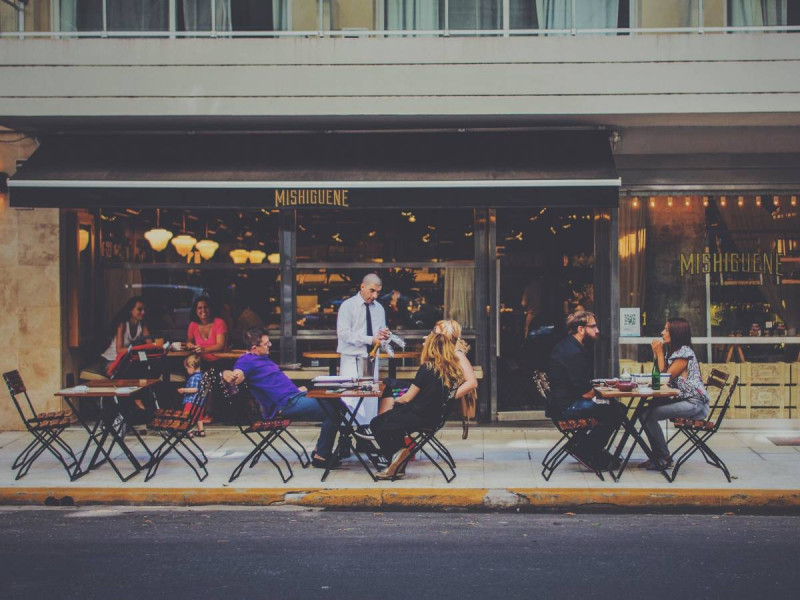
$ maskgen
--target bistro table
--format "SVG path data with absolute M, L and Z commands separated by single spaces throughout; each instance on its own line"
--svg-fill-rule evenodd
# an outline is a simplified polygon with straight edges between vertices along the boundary
M 384 384 L 380 382 L 376 384 L 371 384 L 368 389 L 356 388 L 342 390 L 338 388 L 331 389 L 323 388 L 312 388 L 306 393 L 307 397 L 316 399 L 324 411 L 340 421 L 340 430 L 339 445 L 343 439 L 353 437 L 357 439 L 362 439 L 355 435 L 356 415 L 365 398 L 380 398 L 384 389 Z M 368 463 L 362 456 L 356 442 L 352 446 L 352 451 L 373 481 L 377 481 Z M 328 459 L 328 463 L 321 479 L 323 483 L 338 458 L 338 445 Z M 357 403 L 351 408 L 343 402 L 332 403 L 328 400 L 357 397 Z M 368 454 L 369 461 L 377 468 L 378 449 L 375 445 L 375 452 Z
M 302 357 L 310 359 L 328 361 L 329 375 L 337 375 L 337 362 L 341 355 L 336 352 L 303 352 Z M 389 377 L 396 378 L 397 361 L 409 358 L 419 358 L 421 352 L 403 352 L 395 352 L 393 357 L 385 353 L 379 353 L 379 358 L 384 359 L 388 358 L 388 367 Z
M 126 442 L 124 434 L 127 425 L 123 411 L 119 410 L 120 401 L 132 402 L 133 397 L 145 390 L 152 394 L 152 386 L 160 382 L 160 379 L 122 379 L 106 381 L 91 381 L 75 387 L 62 389 L 54 395 L 64 398 L 89 436 L 76 464 L 74 480 L 108 462 L 121 481 L 125 482 L 149 466 L 153 454 L 135 428 L 131 427 L 133 435 L 145 450 L 148 458 L 144 464 L 140 462 Z M 80 398 L 113 398 L 113 405 L 101 406 L 101 416 L 91 427 L 82 417 L 74 400 Z M 132 472 L 123 476 L 111 453 L 117 444 L 133 468 Z M 87 468 L 82 467 L 83 462 L 92 444 L 96 448 Z M 105 446 L 111 437 L 110 445 Z
M 650 460 L 656 462 L 649 446 L 642 435 L 643 426 L 636 427 L 640 417 L 653 400 L 676 398 L 679 394 L 677 389 L 662 386 L 660 390 L 654 390 L 648 387 L 637 387 L 630 391 L 621 391 L 615 387 L 597 386 L 593 388 L 598 397 L 624 403 L 628 409 L 634 408 L 633 415 L 629 418 L 626 413 L 622 424 L 623 434 L 613 453 L 614 457 L 620 459 L 629 437 L 633 438 L 633 442 L 624 458 L 617 473 L 609 471 L 616 482 L 618 482 L 628 463 L 635 447 L 639 445 Z M 666 479 L 671 482 L 667 469 L 658 469 Z

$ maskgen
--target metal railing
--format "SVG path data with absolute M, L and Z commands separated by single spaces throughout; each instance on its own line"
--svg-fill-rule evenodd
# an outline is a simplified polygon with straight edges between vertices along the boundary
M 16 10 L 16 31 L 0 32 L 0 38 L 24 39 L 29 38 L 203 38 L 285 38 L 308 37 L 354 38 L 369 37 L 497 37 L 607 35 L 739 33 L 777 33 L 800 32 L 800 25 L 738 26 L 705 26 L 703 0 L 696 0 L 696 25 L 655 27 L 580 27 L 578 18 L 581 14 L 575 0 L 571 0 L 570 21 L 569 27 L 555 28 L 511 28 L 510 23 L 510 0 L 495 0 L 498 10 L 498 27 L 489 29 L 461 29 L 450 25 L 450 0 L 440 0 L 441 29 L 387 29 L 381 26 L 384 22 L 384 0 L 374 0 L 373 28 L 347 27 L 333 30 L 331 0 L 316 0 L 316 29 L 292 30 L 292 4 L 301 0 L 282 0 L 288 16 L 285 30 L 242 31 L 219 29 L 216 21 L 218 0 L 209 0 L 209 28 L 205 30 L 178 30 L 178 0 L 169 0 L 167 29 L 155 31 L 112 30 L 108 23 L 108 0 L 99 0 L 102 8 L 101 29 L 90 31 L 69 31 L 58 28 L 47 31 L 26 31 L 26 7 L 33 5 L 27 0 L 0 0 Z M 61 21 L 60 0 L 51 0 L 50 21 L 57 24 Z M 629 0 L 632 15 L 637 0 Z

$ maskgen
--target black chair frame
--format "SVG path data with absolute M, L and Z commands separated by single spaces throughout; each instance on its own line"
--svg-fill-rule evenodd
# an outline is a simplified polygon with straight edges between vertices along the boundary
M 542 475 L 545 481 L 549 481 L 552 475 L 569 455 L 590 470 L 602 481 L 605 481 L 601 470 L 584 462 L 574 451 L 578 441 L 590 431 L 598 422 L 593 418 L 572 419 L 568 420 L 557 417 L 551 416 L 552 422 L 561 435 L 558 441 L 548 450 L 542 461 Z M 533 379 L 539 393 L 545 401 L 546 406 L 552 406 L 551 390 L 546 373 L 542 372 L 536 372 Z
M 409 447 L 409 453 L 404 460 L 398 467 L 392 480 L 398 479 L 397 475 L 404 473 L 409 461 L 420 452 L 439 470 L 447 483 L 451 483 L 456 478 L 456 464 L 452 455 L 442 441 L 438 439 L 436 435 L 444 426 L 451 407 L 456 398 L 452 395 L 444 402 L 441 417 L 435 426 L 406 432 L 412 443 Z M 431 447 L 441 461 L 437 460 L 426 448 Z M 448 471 L 443 467 L 442 462 Z
M 188 412 L 169 410 L 158 410 L 153 420 L 148 424 L 148 428 L 158 432 L 162 439 L 161 443 L 154 451 L 145 476 L 145 481 L 149 481 L 156 473 L 163 459 L 173 451 L 191 468 L 201 482 L 208 477 L 207 463 L 208 459 L 203 450 L 197 443 L 191 434 L 203 412 L 204 408 L 209 397 L 213 392 L 214 382 L 220 378 L 216 370 L 210 369 L 203 374 L 195 401 Z
M 27 389 L 18 370 L 2 374 L 14 404 L 27 430 L 34 438 L 20 453 L 12 463 L 12 470 L 18 470 L 14 480 L 18 480 L 27 474 L 34 463 L 45 451 L 49 452 L 62 464 L 72 482 L 81 475 L 78 458 L 72 448 L 60 436 L 75 420 L 72 413 L 65 411 L 37 413 L 28 394 Z M 18 399 L 21 394 L 25 399 L 24 407 Z
M 291 465 L 285 456 L 275 445 L 275 441 L 281 441 L 297 458 L 303 468 L 310 467 L 311 461 L 305 448 L 302 444 L 288 429 L 292 422 L 290 419 L 277 418 L 271 419 L 263 419 L 259 413 L 257 417 L 248 413 L 248 406 L 250 402 L 254 402 L 245 384 L 241 384 L 237 404 L 240 411 L 238 426 L 240 431 L 254 447 L 234 469 L 229 479 L 229 483 L 238 478 L 246 467 L 253 468 L 263 456 L 275 467 L 284 483 L 288 482 L 294 475 Z M 283 463 L 286 468 L 288 474 L 285 474 L 279 463 L 267 452 L 268 449 L 275 453 Z
M 706 419 L 702 420 L 680 419 L 681 418 L 671 419 L 677 433 L 683 433 L 687 439 L 672 453 L 673 457 L 678 456 L 670 475 L 670 480 L 674 482 L 680 468 L 693 454 L 699 450 L 707 463 L 721 470 L 730 484 L 731 476 L 725 462 L 707 445 L 710 438 L 719 430 L 737 387 L 739 380 L 738 375 L 733 381 L 724 400 L 721 404 L 717 401 L 710 411 Z M 682 454 L 678 455 L 686 445 L 690 445 Z

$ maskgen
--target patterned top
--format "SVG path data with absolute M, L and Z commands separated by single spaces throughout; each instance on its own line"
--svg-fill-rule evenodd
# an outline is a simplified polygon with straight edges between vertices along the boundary
M 669 356 L 667 364 L 669 366 L 677 359 L 688 359 L 688 373 L 685 379 L 679 375 L 670 377 L 669 386 L 679 390 L 679 397 L 683 400 L 687 400 L 696 404 L 709 404 L 710 399 L 702 381 L 699 364 L 693 351 L 689 346 L 683 346 Z
M 190 394 L 185 394 L 183 400 L 183 405 L 190 404 L 194 404 L 197 398 L 202 378 L 202 372 L 195 372 L 187 378 L 186 385 L 183 387 L 190 388 L 194 388 L 198 389 L 198 393 Z

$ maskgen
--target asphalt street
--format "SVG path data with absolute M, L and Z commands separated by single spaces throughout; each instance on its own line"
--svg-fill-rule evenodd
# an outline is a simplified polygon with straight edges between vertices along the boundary
M 721 515 L 408 513 L 333 512 L 309 509 L 88 507 L 44 509 L 0 508 L 0 598 L 117 599 L 193 598 L 226 600 L 272 598 L 378 599 L 553 598 L 727 598 L 796 598 L 800 587 L 800 517 Z

